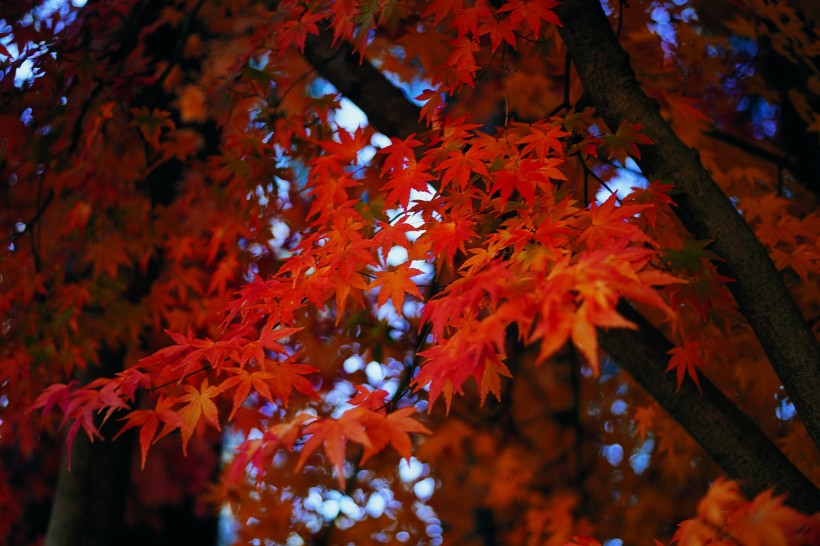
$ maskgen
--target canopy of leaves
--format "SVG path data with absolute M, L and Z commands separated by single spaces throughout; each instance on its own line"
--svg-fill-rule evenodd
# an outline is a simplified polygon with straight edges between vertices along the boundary
M 812 1 L 427 0 L 90 2 L 82 7 L 28 1 L 0 10 L 0 312 L 0 534 L 10 544 L 35 543 L 46 528 L 32 513 L 56 497 L 54 481 L 68 466 L 53 456 L 55 445 L 133 441 L 134 460 L 118 518 L 133 527 L 161 520 L 158 507 L 188 503 L 196 513 L 230 513 L 231 529 L 225 544 L 598 544 L 612 538 L 629 544 L 820 544 L 820 511 L 816 339 L 820 309 L 820 216 L 816 208 L 820 125 L 820 54 Z M 578 36 L 621 60 L 591 70 Z M 693 166 L 700 178 L 686 177 L 675 165 Z M 697 416 L 725 416 L 732 429 Z M 651 108 L 620 107 L 636 97 Z

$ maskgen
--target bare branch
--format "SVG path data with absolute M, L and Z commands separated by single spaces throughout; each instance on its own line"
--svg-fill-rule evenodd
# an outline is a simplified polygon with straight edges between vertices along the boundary
M 403 138 L 426 131 L 426 127 L 418 121 L 420 116 L 420 108 L 407 99 L 403 92 L 395 86 L 377 69 L 368 60 L 361 60 L 348 43 L 344 42 L 332 45 L 332 35 L 328 30 L 316 35 L 312 35 L 307 38 L 304 55 L 310 64 L 342 94 L 362 109 L 367 116 L 370 123 L 381 132 L 391 137 Z

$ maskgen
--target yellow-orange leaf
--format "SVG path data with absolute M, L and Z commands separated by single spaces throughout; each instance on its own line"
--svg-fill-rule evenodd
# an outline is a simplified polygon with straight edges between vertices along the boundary
M 185 384 L 184 388 L 187 393 L 179 398 L 178 402 L 186 402 L 186 405 L 177 412 L 183 423 L 182 432 L 183 453 L 187 455 L 187 444 L 203 415 L 207 421 L 218 430 L 222 430 L 218 418 L 218 410 L 212 399 L 220 393 L 221 389 L 215 386 L 209 386 L 207 377 L 202 381 L 200 389 Z
M 380 271 L 375 273 L 376 277 L 370 285 L 371 288 L 377 287 L 381 287 L 378 295 L 378 303 L 380 306 L 385 304 L 390 298 L 396 311 L 401 316 L 406 292 L 421 299 L 422 296 L 418 289 L 417 285 L 412 281 L 412 277 L 422 273 L 420 270 L 410 267 L 410 262 L 405 262 L 391 271 Z

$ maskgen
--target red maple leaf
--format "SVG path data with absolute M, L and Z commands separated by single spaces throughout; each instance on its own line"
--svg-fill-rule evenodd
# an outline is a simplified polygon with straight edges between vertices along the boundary
M 345 489 L 344 463 L 346 459 L 345 450 L 348 440 L 353 441 L 367 448 L 371 447 L 371 442 L 361 421 L 369 412 L 366 408 L 358 407 L 345 412 L 337 419 L 327 418 L 318 420 L 311 423 L 304 428 L 303 432 L 312 436 L 304 443 L 295 471 L 299 472 L 309 457 L 319 446 L 323 446 L 326 453 L 336 471 L 341 490 Z
M 164 436 L 178 428 L 183 428 L 185 424 L 179 414 L 171 408 L 180 401 L 174 397 L 160 397 L 157 401 L 154 409 L 133 411 L 123 418 L 125 424 L 115 437 L 115 439 L 128 429 L 135 427 L 140 427 L 139 439 L 141 454 L 141 468 L 145 467 L 147 453 L 151 445 Z M 160 423 L 165 424 L 162 431 L 157 437 L 157 430 Z
M 638 123 L 632 124 L 622 121 L 617 131 L 611 135 L 604 135 L 603 138 L 609 149 L 609 158 L 618 160 L 622 165 L 626 163 L 627 155 L 632 155 L 640 160 L 641 156 L 638 144 L 653 144 L 653 141 L 646 136 L 640 133 L 641 125 Z
M 550 9 L 557 6 L 559 2 L 555 0 L 534 0 L 528 1 L 514 0 L 510 0 L 497 10 L 499 13 L 510 12 L 510 18 L 517 22 L 524 21 L 528 27 L 537 38 L 539 34 L 542 22 L 561 26 L 561 23 L 555 13 Z
M 304 376 L 319 372 L 317 368 L 306 364 L 294 363 L 298 355 L 294 355 L 281 362 L 277 361 L 267 360 L 265 367 L 271 376 L 270 381 L 270 385 L 275 396 L 287 407 L 292 389 L 295 389 L 305 395 L 316 400 L 320 400 L 312 385 Z
M 638 241 L 651 242 L 650 238 L 635 224 L 628 220 L 650 206 L 648 205 L 628 205 L 616 206 L 617 195 L 613 193 L 603 204 L 599 206 L 593 203 L 590 210 L 591 225 L 578 237 L 579 241 L 585 242 L 588 249 L 622 247 L 629 243 Z
M 698 368 L 703 366 L 702 353 L 702 347 L 701 343 L 696 341 L 686 340 L 682 347 L 675 347 L 667 352 L 672 356 L 665 371 L 676 370 L 677 390 L 679 390 L 685 376 L 688 375 L 694 382 L 700 391 L 700 386 L 697 371 Z

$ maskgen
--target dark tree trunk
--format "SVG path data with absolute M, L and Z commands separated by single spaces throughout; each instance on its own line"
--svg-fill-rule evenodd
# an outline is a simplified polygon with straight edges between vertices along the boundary
M 216 514 L 204 517 L 196 512 L 194 499 L 187 492 L 180 503 L 148 507 L 140 505 L 133 493 L 134 483 L 142 478 L 138 472 L 133 472 L 132 459 L 135 455 L 135 436 L 127 432 L 112 442 L 118 428 L 115 414 L 104 428 L 105 441 L 90 442 L 82 430 L 76 435 L 70 458 L 65 454 L 59 472 L 45 540 L 46 546 L 133 546 L 149 544 L 156 546 L 191 544 L 206 546 L 217 544 L 218 519 Z M 148 197 L 152 207 L 168 205 L 176 198 L 178 185 L 185 173 L 185 164 L 172 158 L 156 168 L 138 186 Z M 146 57 L 172 64 L 181 62 L 179 55 L 201 3 L 188 14 L 188 22 L 176 28 L 162 27 L 146 37 Z M 140 29 L 152 23 L 160 14 L 166 4 L 160 0 L 138 3 L 128 22 L 126 37 L 111 58 L 112 67 L 126 58 L 137 41 Z M 145 272 L 135 266 L 132 279 L 122 297 L 136 304 L 149 295 L 152 285 L 162 270 L 162 248 L 158 247 Z M 110 377 L 126 368 L 125 351 L 104 349 L 100 354 L 100 367 L 88 370 L 84 377 L 79 377 L 81 383 L 87 383 L 99 377 Z M 130 105 L 173 111 L 175 97 L 164 92 L 160 83 L 141 89 Z M 198 126 L 206 144 L 202 155 L 217 154 L 220 136 L 214 123 Z M 130 528 L 126 520 L 126 509 L 147 512 L 154 525 Z M 215 461 L 220 461 L 221 442 L 214 442 Z M 185 66 L 189 70 L 199 70 L 200 66 Z
M 81 431 L 75 438 L 70 456 L 65 452 L 61 464 L 45 541 L 45 546 L 98 546 L 116 544 L 123 535 L 123 519 L 128 491 L 132 448 L 131 435 L 125 435 L 114 442 L 97 440 L 93 443 Z M 102 350 L 101 368 L 92 370 L 87 375 L 85 383 L 97 376 L 122 370 L 123 351 Z

